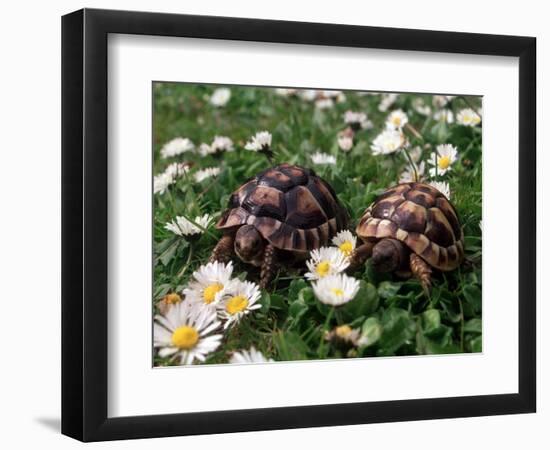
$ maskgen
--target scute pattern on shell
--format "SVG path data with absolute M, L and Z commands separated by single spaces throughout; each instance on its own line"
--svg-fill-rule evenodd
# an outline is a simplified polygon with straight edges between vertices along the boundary
M 282 164 L 266 170 L 246 182 L 230 196 L 229 206 L 215 226 L 219 229 L 226 229 L 246 224 L 254 225 L 266 240 L 279 249 L 305 253 L 321 246 L 328 245 L 335 234 L 348 225 L 348 214 L 344 207 L 340 204 L 332 187 L 315 174 L 313 170 L 289 164 Z
M 356 229 L 358 236 L 365 240 L 377 240 L 385 238 L 394 238 L 402 242 L 432 266 L 440 270 L 447 271 L 455 269 L 461 262 L 464 256 L 464 236 L 456 211 L 447 198 L 435 188 L 426 184 L 415 182 L 400 184 L 389 189 L 379 196 L 371 206 L 364 213 Z

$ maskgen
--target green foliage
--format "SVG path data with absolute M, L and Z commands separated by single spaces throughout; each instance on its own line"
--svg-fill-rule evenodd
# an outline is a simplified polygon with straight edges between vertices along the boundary
M 397 183 L 408 163 L 403 153 L 383 156 L 373 156 L 369 146 L 382 129 L 388 113 L 379 111 L 380 96 L 346 92 L 346 100 L 329 109 L 317 109 L 311 102 L 276 95 L 273 89 L 238 87 L 231 87 L 231 99 L 225 107 L 215 108 L 206 100 L 215 87 L 191 84 L 155 83 L 154 88 L 154 174 L 160 173 L 172 162 L 189 162 L 193 164 L 191 172 L 169 187 L 166 193 L 154 195 L 154 305 L 168 292 L 181 291 L 187 284 L 194 270 L 206 262 L 220 235 L 212 226 L 197 238 L 189 242 L 165 229 L 164 225 L 178 216 L 194 217 L 208 212 L 217 219 L 226 206 L 230 194 L 249 177 L 271 165 L 264 155 L 245 150 L 244 145 L 257 131 L 268 130 L 273 136 L 274 163 L 287 162 L 312 167 L 311 154 L 318 150 L 336 156 L 337 165 L 315 166 L 315 171 L 331 184 L 350 213 L 352 231 L 367 206 L 388 187 Z M 310 284 L 295 267 L 284 267 L 270 290 L 262 292 L 261 307 L 228 332 L 221 347 L 207 358 L 207 363 L 224 363 L 232 352 L 254 346 L 267 357 L 277 360 L 290 360 L 360 356 L 364 357 L 482 351 L 481 246 L 481 129 L 451 124 L 421 115 L 412 108 L 413 100 L 421 98 L 430 106 L 433 96 L 401 94 L 390 110 L 402 108 L 409 116 L 409 122 L 422 136 L 406 133 L 412 147 L 420 146 L 422 158 L 426 162 L 437 144 L 450 143 L 458 147 L 459 159 L 441 180 L 449 181 L 452 201 L 463 223 L 467 261 L 458 269 L 449 273 L 434 273 L 433 290 L 429 298 L 425 297 L 417 281 L 400 279 L 396 275 L 375 273 L 369 263 L 352 275 L 360 280 L 360 291 L 353 300 L 335 311 L 317 301 Z M 197 145 L 211 142 L 216 135 L 230 136 L 235 145 L 235 151 L 216 156 L 187 153 L 163 160 L 159 154 L 162 145 L 178 136 L 188 137 Z M 367 113 L 374 127 L 357 132 L 354 146 L 348 154 L 338 149 L 337 134 L 344 129 L 343 114 L 348 109 Z M 353 351 L 348 347 L 326 339 L 326 332 L 345 324 L 358 331 L 361 338 Z M 258 270 L 235 259 L 235 276 L 258 282 Z M 197 182 L 192 178 L 195 170 L 218 166 L 221 170 L 219 177 Z M 479 106 L 480 99 L 456 97 L 447 106 L 455 113 L 470 105 Z M 155 364 L 170 364 L 168 359 L 156 358 Z

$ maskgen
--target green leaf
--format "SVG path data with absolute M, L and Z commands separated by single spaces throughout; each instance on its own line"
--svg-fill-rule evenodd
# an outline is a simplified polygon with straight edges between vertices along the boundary
M 387 299 L 391 298 L 396 295 L 399 290 L 402 284 L 389 281 L 384 281 L 379 284 L 378 289 L 378 293 L 380 297 Z
M 177 239 L 169 245 L 159 256 L 158 258 L 163 265 L 166 266 L 168 265 L 175 255 L 178 248 L 178 247 L 182 241 L 179 239 Z
M 392 355 L 396 353 L 399 348 L 406 344 L 412 343 L 416 329 L 416 323 L 410 316 L 408 311 L 398 308 L 390 308 L 383 312 L 381 320 L 383 332 L 379 342 L 380 349 L 379 352 L 380 355 Z
M 378 319 L 374 317 L 369 317 L 363 324 L 361 330 L 361 337 L 365 343 L 361 344 L 366 347 L 372 346 L 374 344 L 379 340 L 382 334 L 383 329 Z
M 465 298 L 472 306 L 476 312 L 481 311 L 481 290 L 478 286 L 474 285 L 467 285 L 463 287 L 463 293 Z
M 260 303 L 262 306 L 260 310 L 263 314 L 264 313 L 268 312 L 271 304 L 271 299 L 270 295 L 267 291 L 263 291 L 260 299 Z
M 361 316 L 367 316 L 373 313 L 378 308 L 379 300 L 378 293 L 374 285 L 363 280 L 360 280 L 360 288 L 355 298 L 340 308 L 344 319 L 348 322 L 350 322 Z
M 473 352 L 477 353 L 482 352 L 482 336 L 477 336 L 477 337 L 470 340 L 470 344 L 471 352 Z
M 482 322 L 480 318 L 473 318 L 466 322 L 464 326 L 464 332 L 479 333 L 483 332 L 482 331 Z
M 308 347 L 297 333 L 289 332 L 284 333 L 281 331 L 273 334 L 273 342 L 278 354 L 280 360 L 285 361 L 302 360 L 307 358 Z
M 426 334 L 432 332 L 440 327 L 441 323 L 441 317 L 439 311 L 435 309 L 430 309 L 425 311 L 422 315 L 423 321 L 423 327 Z

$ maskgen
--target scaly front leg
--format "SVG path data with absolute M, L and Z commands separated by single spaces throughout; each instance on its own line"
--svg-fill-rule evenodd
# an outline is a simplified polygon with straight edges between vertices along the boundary
M 265 249 L 262 263 L 261 268 L 260 283 L 260 287 L 264 289 L 269 285 L 272 280 L 275 273 L 276 268 L 277 264 L 277 252 L 276 248 L 272 244 L 268 244 Z
M 220 262 L 227 263 L 230 259 L 233 252 L 234 235 L 224 234 L 213 250 L 210 258 L 210 262 L 218 261 Z
M 427 297 L 429 295 L 431 288 L 431 278 L 432 270 L 430 266 L 420 257 L 416 253 L 411 253 L 410 258 L 410 269 L 412 273 L 420 282 Z

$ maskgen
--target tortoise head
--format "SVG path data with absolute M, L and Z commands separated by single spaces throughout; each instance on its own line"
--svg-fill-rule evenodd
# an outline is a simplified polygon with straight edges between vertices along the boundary
M 399 241 L 394 239 L 386 238 L 378 242 L 373 248 L 371 261 L 374 269 L 378 272 L 391 272 L 400 269 L 406 265 L 407 257 L 407 250 L 403 244 Z
M 235 253 L 245 262 L 249 263 L 260 266 L 265 247 L 265 240 L 255 227 L 251 225 L 243 225 L 238 230 L 235 237 L 235 243 L 234 245 Z

